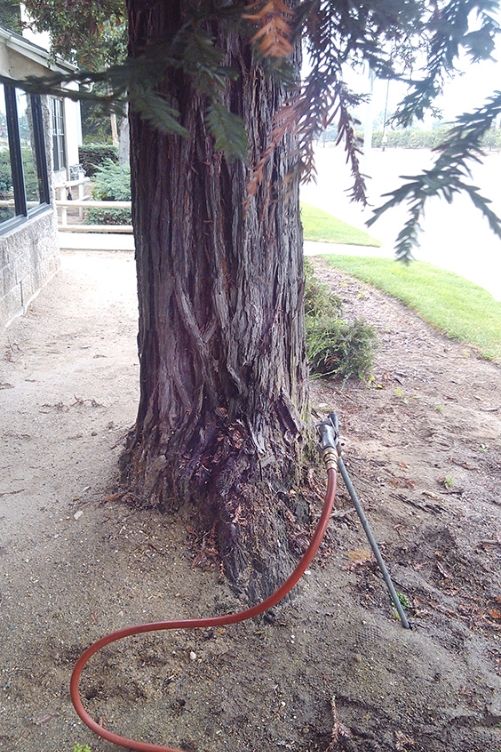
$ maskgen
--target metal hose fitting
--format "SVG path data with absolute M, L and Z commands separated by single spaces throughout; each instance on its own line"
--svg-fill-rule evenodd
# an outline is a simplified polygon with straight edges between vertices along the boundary
M 338 454 L 337 450 L 331 447 L 327 447 L 327 448 L 323 450 L 323 461 L 327 470 L 337 470 L 338 464 Z

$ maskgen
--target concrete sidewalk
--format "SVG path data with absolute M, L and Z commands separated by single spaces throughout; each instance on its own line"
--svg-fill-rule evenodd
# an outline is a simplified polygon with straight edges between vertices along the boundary
M 84 233 L 62 232 L 58 232 L 58 240 L 60 250 L 101 251 L 134 251 L 134 239 L 132 234 L 94 233 L 82 232 Z
M 426 261 L 446 270 L 453 272 L 484 288 L 497 300 L 501 300 L 501 255 L 489 259 L 489 264 L 472 264 L 470 259 L 452 255 L 449 259 L 425 253 L 419 248 L 419 260 Z M 77 233 L 59 232 L 60 250 L 101 251 L 134 251 L 134 242 L 133 235 L 102 233 Z M 331 254 L 361 256 L 370 256 L 389 259 L 394 258 L 393 250 L 389 247 L 375 247 L 325 243 L 321 242 L 305 241 L 304 246 L 305 256 L 326 255 Z
M 134 240 L 132 234 L 95 233 L 81 233 L 59 232 L 58 237 L 60 250 L 103 251 L 134 251 Z M 306 256 L 313 256 L 321 254 L 366 255 L 385 257 L 391 257 L 391 252 L 383 248 L 336 244 L 322 242 L 304 241 L 304 252 Z

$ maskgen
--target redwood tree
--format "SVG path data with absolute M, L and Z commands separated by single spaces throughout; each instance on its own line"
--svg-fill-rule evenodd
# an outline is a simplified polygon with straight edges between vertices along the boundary
M 263 595 L 290 571 L 291 546 L 287 532 L 294 506 L 289 495 L 298 478 L 306 432 L 307 398 L 302 299 L 303 281 L 298 175 L 293 173 L 294 138 L 287 137 L 267 164 L 254 197 L 246 196 L 252 165 L 261 155 L 272 127 L 273 116 L 284 102 L 284 85 L 264 73 L 262 64 L 256 62 L 249 40 L 214 21 L 211 31 L 227 65 L 238 74 L 225 84 L 221 101 L 243 120 L 248 137 L 250 160 L 231 160 L 218 150 L 206 117 L 207 101 L 183 71 L 170 72 L 160 84 L 161 95 L 179 111 L 179 121 L 191 136 L 161 133 L 134 111 L 130 116 L 133 217 L 138 277 L 139 310 L 140 404 L 136 423 L 122 461 L 126 483 L 139 500 L 170 510 L 177 509 L 183 500 L 197 505 L 206 526 L 213 527 L 227 573 L 253 596 Z M 174 37 L 185 20 L 182 0 L 167 3 L 128 1 L 130 54 L 137 57 L 151 40 Z M 294 56 L 296 72 L 300 57 Z
M 130 98 L 130 112 L 133 212 L 138 278 L 139 311 L 140 401 L 137 420 L 122 458 L 122 474 L 133 500 L 173 511 L 185 502 L 195 505 L 203 525 L 214 535 L 228 576 L 253 599 L 268 593 L 288 572 L 295 549 L 295 529 L 306 508 L 301 499 L 302 457 L 310 436 L 302 310 L 303 277 L 298 195 L 299 178 L 314 173 L 313 144 L 323 128 L 335 121 L 354 173 L 353 198 L 365 201 L 365 183 L 358 164 L 359 147 L 352 108 L 361 100 L 344 84 L 344 66 L 368 63 L 379 77 L 407 82 L 409 89 L 394 118 L 405 126 L 429 109 L 463 49 L 474 60 L 489 56 L 499 29 L 493 0 L 410 0 L 404 4 L 388 0 L 311 0 L 264 0 L 260 2 L 127 0 L 129 47 L 128 63 L 103 71 L 85 71 L 21 85 L 51 92 L 64 79 L 103 83 L 120 99 Z M 481 109 L 459 118 L 438 150 L 436 165 L 394 190 L 383 209 L 407 201 L 410 217 L 397 241 L 398 256 L 408 259 L 427 197 L 437 194 L 450 200 L 455 192 L 465 190 L 501 236 L 501 225 L 478 190 L 466 180 L 468 161 L 479 157 L 483 135 L 501 111 L 501 92 L 497 92 Z M 309 73 L 299 84 L 300 38 L 309 60 Z M 35 17 L 45 4 L 37 0 L 26 0 Z M 96 0 L 79 0 L 86 19 Z M 63 38 L 67 44 L 72 25 L 63 19 Z M 65 11 L 68 0 L 51 0 L 51 6 Z M 86 98 L 100 97 L 86 89 Z

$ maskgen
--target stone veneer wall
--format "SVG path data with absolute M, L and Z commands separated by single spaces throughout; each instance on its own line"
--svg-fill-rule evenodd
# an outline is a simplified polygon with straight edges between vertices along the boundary
M 26 312 L 30 302 L 34 299 L 42 287 L 52 278 L 59 268 L 59 254 L 55 213 L 53 207 L 48 207 L 46 211 L 29 219 L 4 234 L 0 233 L 0 327 L 8 325 L 14 318 Z

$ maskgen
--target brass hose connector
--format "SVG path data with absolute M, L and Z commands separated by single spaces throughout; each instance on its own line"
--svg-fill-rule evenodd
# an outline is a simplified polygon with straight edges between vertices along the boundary
M 328 447 L 323 450 L 323 459 L 325 466 L 327 470 L 334 469 L 332 470 L 337 470 L 338 464 L 338 453 L 336 449 Z

